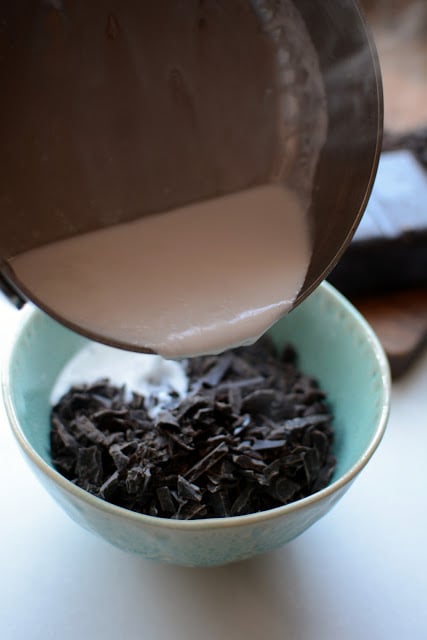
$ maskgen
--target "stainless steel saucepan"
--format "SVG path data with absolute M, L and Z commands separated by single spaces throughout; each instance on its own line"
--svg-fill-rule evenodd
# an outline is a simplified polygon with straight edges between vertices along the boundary
M 0 150 L 0 272 L 9 283 L 65 324 L 81 332 L 60 311 L 47 308 L 35 293 L 18 282 L 8 261 L 14 256 L 53 241 L 254 186 L 278 181 L 293 187 L 307 200 L 313 235 L 313 256 L 297 304 L 319 285 L 338 260 L 348 244 L 363 213 L 372 188 L 380 152 L 383 108 L 380 72 L 375 49 L 359 7 L 353 0 L 318 2 L 309 0 L 112 0 L 0 0 Z M 88 334 L 98 339 L 95 326 Z

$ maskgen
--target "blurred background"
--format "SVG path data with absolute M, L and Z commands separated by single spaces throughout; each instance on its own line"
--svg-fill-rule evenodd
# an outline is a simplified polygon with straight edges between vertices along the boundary
M 363 219 L 349 248 L 328 279 L 350 298 L 373 326 L 382 341 L 390 360 L 393 375 L 396 379 L 405 373 L 426 347 L 427 341 L 427 0 L 360 0 L 373 33 L 382 69 L 384 96 L 384 131 L 383 152 L 374 189 Z
M 385 126 L 388 130 L 406 132 L 420 126 L 427 125 L 427 0 L 362 0 L 361 4 L 366 13 L 375 37 L 382 68 L 385 98 Z

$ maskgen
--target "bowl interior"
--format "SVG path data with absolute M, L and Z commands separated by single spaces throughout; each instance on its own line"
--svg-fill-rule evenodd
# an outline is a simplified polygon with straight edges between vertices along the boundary
M 348 473 L 374 450 L 382 435 L 389 402 L 389 378 L 387 362 L 378 341 L 366 323 L 348 302 L 329 285 L 324 284 L 290 314 L 277 323 L 270 331 L 278 347 L 288 342 L 295 346 L 299 354 L 301 368 L 318 379 L 326 392 L 335 418 L 334 424 L 336 433 L 335 450 L 337 465 L 332 482 Z M 86 343 L 86 339 L 67 329 L 39 310 L 28 308 L 24 313 L 5 371 L 3 382 L 7 405 L 14 418 L 12 422 L 15 431 L 47 464 L 51 464 L 49 445 L 49 396 L 58 374 L 71 356 Z

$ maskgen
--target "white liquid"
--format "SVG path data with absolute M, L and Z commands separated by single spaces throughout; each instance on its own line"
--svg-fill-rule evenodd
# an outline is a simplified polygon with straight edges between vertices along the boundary
M 305 212 L 294 194 L 280 186 L 270 185 L 211 200 L 57 242 L 14 257 L 10 263 L 18 279 L 44 305 L 69 322 L 105 340 L 137 348 L 147 348 L 166 357 L 175 358 L 222 351 L 229 347 L 254 341 L 291 307 L 304 281 L 311 255 L 309 232 Z
M 188 380 L 181 363 L 165 359 L 157 355 L 136 353 L 114 348 L 94 342 L 90 342 L 79 351 L 65 366 L 57 379 L 51 394 L 50 400 L 52 405 L 56 404 L 64 393 L 69 391 L 70 387 L 84 383 L 91 383 L 104 378 L 108 378 L 112 384 L 118 387 L 126 386 L 126 399 L 130 401 L 132 390 L 147 398 L 146 407 L 150 408 L 150 398 L 155 398 L 159 403 L 151 408 L 150 414 L 153 418 L 163 409 L 168 407 L 171 400 L 171 392 L 176 392 L 181 399 L 186 395 L 188 387 Z

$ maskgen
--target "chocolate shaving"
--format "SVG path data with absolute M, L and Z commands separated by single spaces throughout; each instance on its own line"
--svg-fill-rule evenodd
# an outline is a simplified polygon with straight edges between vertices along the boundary
M 190 391 L 182 401 L 175 397 L 173 405 L 152 420 L 147 411 L 157 399 L 146 399 L 135 392 L 127 402 L 124 388 L 117 388 L 104 379 L 91 384 L 73 387 L 59 401 L 51 412 L 51 448 L 53 464 L 64 476 L 95 495 L 120 506 L 152 516 L 183 519 L 235 516 L 266 510 L 303 498 L 326 486 L 331 478 L 334 468 L 332 419 L 324 393 L 315 380 L 298 371 L 296 350 L 288 346 L 278 356 L 270 340 L 263 338 L 253 346 L 232 350 L 219 356 L 207 356 L 190 359 L 186 365 Z

